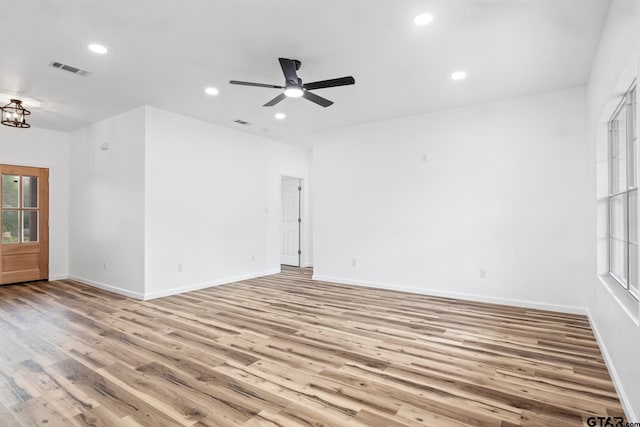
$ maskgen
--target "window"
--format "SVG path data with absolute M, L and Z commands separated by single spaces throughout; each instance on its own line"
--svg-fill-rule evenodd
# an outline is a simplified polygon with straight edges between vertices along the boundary
M 638 190 L 637 175 L 638 157 L 637 117 L 636 106 L 636 88 L 635 81 L 631 88 L 624 96 L 608 123 L 609 144 L 609 273 L 615 279 L 629 292 L 637 299 L 639 298 L 639 269 Z

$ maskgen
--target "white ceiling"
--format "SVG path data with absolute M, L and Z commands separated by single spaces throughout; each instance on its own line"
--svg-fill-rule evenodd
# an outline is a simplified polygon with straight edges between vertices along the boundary
M 586 83 L 610 0 L 322 0 L 126 0 L 33 0 L 0 2 L 0 102 L 7 103 L 9 95 L 18 95 L 32 111 L 31 122 L 33 126 L 68 131 L 145 104 L 291 143 L 303 143 L 307 134 L 367 122 L 581 85 Z M 357 85 L 315 91 L 336 103 L 325 109 L 303 99 L 288 99 L 269 109 L 261 106 L 279 93 L 272 89 L 228 85 L 230 79 L 276 84 L 284 83 L 277 57 L 296 58 L 303 62 L 298 74 L 306 82 L 353 75 Z M 91 72 L 85 78 L 55 69 L 49 65 L 56 60 Z M 421 28 L 413 24 L 414 15 L 428 11 L 436 17 L 430 25 Z M 89 43 L 101 43 L 109 48 L 108 55 L 99 56 L 86 49 Z M 458 83 L 449 79 L 452 71 L 464 68 L 470 77 Z M 203 93 L 206 86 L 217 86 L 221 93 L 213 98 Z M 287 120 L 278 121 L 272 116 L 277 112 L 287 113 Z M 245 128 L 233 123 L 236 118 L 253 123 Z

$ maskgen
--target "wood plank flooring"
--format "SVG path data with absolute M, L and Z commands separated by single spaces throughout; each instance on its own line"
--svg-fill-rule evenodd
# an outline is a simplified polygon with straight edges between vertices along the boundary
M 624 416 L 587 318 L 580 316 L 316 282 L 308 269 L 289 269 L 281 274 L 145 302 L 133 300 L 66 280 L 0 287 L 0 426 L 242 426 L 246 427 L 321 426 L 586 426 L 588 416 Z

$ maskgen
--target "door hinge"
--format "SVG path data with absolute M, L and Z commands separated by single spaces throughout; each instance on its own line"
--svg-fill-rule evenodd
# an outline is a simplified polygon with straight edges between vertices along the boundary
M 298 250 L 298 255 L 302 254 L 301 253 L 301 250 Z
M 301 223 L 301 218 L 298 218 L 298 223 Z
M 300 185 L 298 188 L 298 191 L 301 191 L 302 189 L 302 188 Z

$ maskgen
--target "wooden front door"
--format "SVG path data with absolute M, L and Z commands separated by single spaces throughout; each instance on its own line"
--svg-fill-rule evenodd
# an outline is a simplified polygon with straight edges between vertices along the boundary
M 0 284 L 4 284 L 48 279 L 49 249 L 48 219 L 49 207 L 49 173 L 48 169 L 7 165 L 0 165 L 0 176 L 1 182 L 0 189 L 2 233 L 0 247 Z

